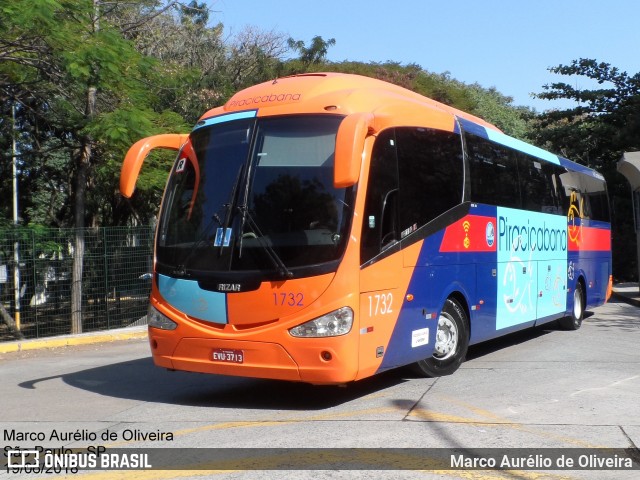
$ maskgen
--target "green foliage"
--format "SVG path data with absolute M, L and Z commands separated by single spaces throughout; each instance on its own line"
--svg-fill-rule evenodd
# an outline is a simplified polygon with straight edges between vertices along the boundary
M 516 107 L 512 105 L 512 99 L 501 94 L 493 88 L 487 89 L 477 84 L 469 85 L 451 78 L 448 74 L 436 74 L 425 70 L 416 64 L 402 65 L 396 62 L 372 63 L 346 61 L 337 63 L 327 63 L 315 65 L 310 71 L 320 71 L 324 70 L 362 75 L 379 79 L 401 86 L 425 96 L 480 117 L 495 125 L 509 135 L 526 140 L 530 129 L 530 123 L 534 117 L 534 113 L 526 107 Z
M 121 160 L 129 145 L 141 137 L 164 131 L 185 131 L 185 121 L 176 114 L 169 113 L 149 86 L 155 84 L 164 85 L 166 74 L 152 57 L 142 55 L 109 18 L 106 12 L 119 7 L 118 2 L 68 1 L 36 0 L 32 2 L 17 0 L 10 5 L 1 5 L 3 30 L 0 34 L 0 61 L 0 85 L 3 98 L 19 105 L 20 125 L 23 134 L 19 146 L 22 162 L 20 176 L 21 190 L 38 187 L 21 205 L 25 223 L 46 221 L 50 223 L 70 224 L 73 217 L 72 199 L 74 195 L 74 184 L 68 180 L 75 175 L 81 160 L 80 152 L 91 146 L 87 182 L 90 190 L 88 217 L 90 223 L 109 221 L 112 215 L 101 206 L 113 204 Z M 51 179 L 67 179 L 65 185 Z M 157 180 L 150 184 L 157 188 Z M 9 132 L 4 127 L 3 136 Z M 147 210 L 153 212 L 157 205 Z
M 311 44 L 307 47 L 303 41 L 299 40 L 295 40 L 291 37 L 287 39 L 287 44 L 290 49 L 299 53 L 297 61 L 300 64 L 298 68 L 306 69 L 313 65 L 321 64 L 325 63 L 326 57 L 329 47 L 333 46 L 336 42 L 334 38 L 325 40 L 320 36 L 314 36 L 311 41 Z
M 81 162 L 79 154 L 87 145 L 91 147 L 87 180 L 86 219 L 88 224 L 125 224 L 133 213 L 117 194 L 121 162 L 129 146 L 142 137 L 164 132 L 186 132 L 206 110 L 225 103 L 237 90 L 280 76 L 309 71 L 341 71 L 383 79 L 482 117 L 515 136 L 526 138 L 530 112 L 511 106 L 511 99 L 494 90 L 456 81 L 447 74 L 433 74 L 414 64 L 345 62 L 327 62 L 327 52 L 337 41 L 316 36 L 308 43 L 250 27 L 227 39 L 221 24 L 210 21 L 212 15 L 205 2 L 174 2 L 166 0 L 121 1 L 63 0 L 0 0 L 0 145 L 5 159 L 10 148 L 11 130 L 8 118 L 11 103 L 18 105 L 20 165 L 20 210 L 25 222 L 63 226 L 73 224 L 74 178 Z M 131 205 L 139 221 L 146 221 L 155 214 L 174 152 L 153 153 L 144 164 Z M 0 216 L 7 220 L 11 210 L 3 204 Z M 8 161 L 1 162 L 0 172 L 6 176 Z M 1 185 L 0 194 L 10 194 L 6 184 Z M 294 58 L 282 60 L 286 53 L 294 53 Z
M 573 77 L 585 77 L 599 88 L 579 90 L 564 81 L 544 86 L 545 91 L 537 97 L 551 100 L 560 99 L 574 100 L 577 104 L 575 108 L 551 111 L 541 116 L 536 133 L 540 139 L 558 146 L 584 163 L 603 168 L 618 160 L 624 151 L 640 150 L 640 73 L 631 76 L 606 63 L 600 63 L 592 59 L 575 60 L 569 65 L 561 65 L 550 69 L 553 73 Z
M 607 63 L 585 58 L 572 61 L 570 65 L 560 65 L 549 70 L 554 73 L 569 77 L 582 77 L 595 87 L 590 89 L 578 89 L 572 86 L 573 82 L 559 82 L 544 86 L 544 91 L 537 97 L 551 100 L 564 99 L 576 102 L 577 107 L 560 110 L 552 110 L 540 116 L 534 124 L 533 135 L 537 142 L 551 150 L 561 152 L 564 156 L 599 170 L 606 178 L 614 213 L 612 230 L 614 259 L 614 275 L 621 280 L 634 279 L 637 275 L 636 258 L 630 199 L 630 188 L 627 180 L 618 173 L 616 167 L 624 152 L 640 150 L 640 73 L 630 75 Z

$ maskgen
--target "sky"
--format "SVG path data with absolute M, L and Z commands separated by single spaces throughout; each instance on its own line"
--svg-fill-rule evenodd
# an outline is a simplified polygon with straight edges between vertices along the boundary
M 375 1 L 371 0 L 207 0 L 212 12 L 210 18 L 223 24 L 227 35 L 237 34 L 248 25 L 304 41 L 308 45 L 314 36 L 319 35 L 325 39 L 335 38 L 336 44 L 328 50 L 327 59 L 334 62 L 345 61 L 414 63 L 433 73 L 449 73 L 451 77 L 468 84 L 477 83 L 486 88 L 494 87 L 501 93 L 514 99 L 513 104 L 531 107 L 540 112 L 552 108 L 563 108 L 574 105 L 532 98 L 530 94 L 543 92 L 543 85 L 561 81 L 579 88 L 593 88 L 593 84 L 583 78 L 561 76 L 550 73 L 547 68 L 582 58 L 591 58 L 608 63 L 631 75 L 640 72 L 640 3 L 636 0 L 538 0 L 534 1 L 502 0 L 420 0 Z

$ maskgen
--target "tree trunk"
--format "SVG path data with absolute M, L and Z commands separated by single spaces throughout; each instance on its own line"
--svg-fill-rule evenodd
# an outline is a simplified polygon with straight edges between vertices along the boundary
M 14 320 L 9 314 L 0 302 L 0 316 L 4 322 L 7 326 L 12 335 L 17 339 L 24 339 L 24 336 L 21 331 L 17 328 Z
M 82 297 L 83 264 L 85 249 L 85 205 L 86 193 L 93 143 L 89 135 L 83 137 L 79 156 L 76 175 L 74 213 L 75 225 L 75 239 L 73 263 L 71 301 L 71 334 L 82 333 Z M 95 112 L 96 96 L 97 92 L 95 87 L 89 86 L 87 90 L 87 101 L 86 114 L 88 118 L 93 118 Z
M 74 212 L 75 234 L 75 243 L 72 276 L 71 307 L 71 333 L 79 333 L 83 332 L 82 319 L 82 298 L 83 264 L 85 249 L 85 235 L 86 191 L 89 178 L 93 144 L 93 139 L 88 135 L 84 135 L 81 141 L 81 146 L 77 166 L 75 188 Z M 86 99 L 85 117 L 89 122 L 95 117 L 96 111 L 97 87 L 90 82 L 87 86 Z M 97 33 L 100 29 L 99 18 L 100 0 L 93 0 L 93 32 Z

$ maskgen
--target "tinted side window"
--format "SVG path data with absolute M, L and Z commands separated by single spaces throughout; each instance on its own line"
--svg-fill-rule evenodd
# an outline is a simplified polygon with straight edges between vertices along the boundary
M 567 197 L 562 181 L 561 175 L 566 172 L 566 169 L 556 165 L 549 164 L 545 164 L 544 167 L 546 173 L 551 183 L 558 206 L 558 214 L 567 215 L 569 206 L 569 197 Z
M 590 219 L 608 222 L 610 221 L 610 216 L 606 184 L 604 181 L 585 174 L 580 174 L 583 195 L 588 199 Z
M 399 239 L 399 231 L 397 223 L 398 181 L 398 173 L 395 135 L 393 130 L 388 130 L 379 134 L 374 145 L 370 164 L 368 185 L 364 211 L 361 245 L 361 264 L 366 262 Z
M 554 166 L 553 165 L 524 154 L 517 153 L 518 161 L 518 170 L 520 181 L 522 203 L 522 207 L 528 210 L 545 213 L 558 214 L 563 214 L 557 195 L 556 189 L 553 182 Z
M 486 139 L 473 135 L 467 135 L 465 139 L 468 153 L 471 179 L 471 201 L 514 208 L 521 208 L 518 180 L 518 170 L 516 153 L 498 144 L 493 143 Z
M 600 192 L 589 193 L 590 198 L 590 202 L 593 219 L 606 222 L 610 222 L 610 213 L 609 209 L 608 196 L 606 192 L 600 191 Z
M 458 135 L 450 132 L 421 128 L 396 128 L 400 193 L 400 228 L 402 238 L 424 225 L 446 211 L 462 202 L 464 174 L 461 139 Z
M 559 175 L 562 183 L 562 188 L 564 199 L 564 205 L 567 210 L 572 206 L 574 212 L 579 213 L 581 218 L 610 222 L 610 216 L 606 186 L 604 181 L 582 173 L 573 171 L 565 171 Z

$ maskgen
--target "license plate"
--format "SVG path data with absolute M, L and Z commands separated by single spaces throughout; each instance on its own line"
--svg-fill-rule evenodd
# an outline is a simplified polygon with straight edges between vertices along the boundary
M 231 349 L 214 349 L 212 355 L 212 360 L 217 362 L 242 364 L 244 360 L 244 355 L 243 350 Z

